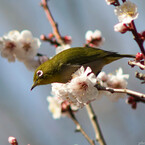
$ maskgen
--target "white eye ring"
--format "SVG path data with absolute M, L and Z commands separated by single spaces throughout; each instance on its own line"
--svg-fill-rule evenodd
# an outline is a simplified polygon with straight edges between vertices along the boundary
M 42 70 L 38 70 L 37 73 L 37 74 L 40 78 L 43 74 L 43 71 Z

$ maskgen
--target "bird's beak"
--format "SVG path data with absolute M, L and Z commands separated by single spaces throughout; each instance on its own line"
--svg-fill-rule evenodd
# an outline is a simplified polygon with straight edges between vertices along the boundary
M 31 88 L 31 92 L 38 84 L 37 83 L 37 81 L 35 81 Z

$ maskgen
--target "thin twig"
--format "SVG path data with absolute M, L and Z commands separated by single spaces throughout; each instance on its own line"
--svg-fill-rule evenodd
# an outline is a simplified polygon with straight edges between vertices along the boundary
M 92 106 L 90 105 L 92 104 L 88 104 L 86 107 L 89 117 L 94 129 L 96 137 L 96 139 L 100 145 L 106 145 L 106 142 L 105 141 L 102 133 L 97 119 L 97 116 L 96 116 Z
M 145 65 L 141 64 L 142 63 L 135 61 L 130 61 L 132 60 L 128 61 L 128 64 L 131 66 L 137 66 L 144 70 L 145 70 Z
M 61 45 L 65 45 L 64 44 L 63 40 L 58 29 L 58 25 L 55 21 L 48 6 L 47 1 L 48 0 L 42 0 L 42 3 L 41 3 L 43 7 L 46 14 L 47 18 L 49 21 L 52 27 L 53 31 L 54 34 L 59 44 L 60 43 Z
M 118 89 L 106 87 L 103 87 L 99 85 L 94 86 L 99 90 L 106 91 L 108 91 L 112 93 L 124 93 L 133 97 L 137 99 L 141 102 L 145 103 L 145 94 L 131 90 L 127 89 Z
M 71 118 L 76 125 L 77 130 L 81 132 L 86 139 L 90 144 L 91 145 L 95 145 L 94 141 L 91 139 L 90 138 L 82 128 L 76 118 L 71 109 L 69 109 L 69 114 Z

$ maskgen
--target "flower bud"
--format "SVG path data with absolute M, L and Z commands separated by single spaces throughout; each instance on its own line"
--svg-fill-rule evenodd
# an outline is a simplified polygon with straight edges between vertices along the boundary
M 143 59 L 143 54 L 138 52 L 136 55 L 136 60 L 139 61 Z
M 12 145 L 18 145 L 18 143 L 15 137 L 10 136 L 8 139 L 8 142 Z
M 126 24 L 122 23 L 119 23 L 114 26 L 114 31 L 122 33 L 122 34 L 127 32 L 128 30 L 128 28 Z

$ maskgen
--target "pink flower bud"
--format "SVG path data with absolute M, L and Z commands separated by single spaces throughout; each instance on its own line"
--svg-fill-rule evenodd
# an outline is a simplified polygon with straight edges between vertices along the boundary
M 54 35 L 53 33 L 49 33 L 48 38 L 51 39 L 55 36 Z
M 137 107 L 137 102 L 133 102 L 131 106 L 133 108 L 131 109 L 136 109 Z
M 129 29 L 126 24 L 122 23 L 119 23 L 114 26 L 114 31 L 122 33 L 122 34 L 128 31 Z
M 15 137 L 10 136 L 8 139 L 8 142 L 12 145 L 18 145 L 17 141 Z
M 127 104 L 131 104 L 135 101 L 133 97 L 131 95 L 127 100 Z
M 46 36 L 42 34 L 40 37 L 41 40 L 46 40 Z
M 143 59 L 143 54 L 138 52 L 136 55 L 136 60 L 139 61 Z
M 62 112 L 64 112 L 68 111 L 69 107 L 70 107 L 70 103 L 67 101 L 63 101 L 61 104 L 61 108 Z
M 72 40 L 71 36 L 66 36 L 62 39 L 64 39 L 65 44 L 71 44 Z

